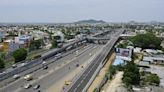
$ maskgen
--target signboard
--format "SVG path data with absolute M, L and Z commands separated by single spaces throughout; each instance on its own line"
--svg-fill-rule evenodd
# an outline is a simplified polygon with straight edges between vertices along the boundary
M 120 56 L 127 57 L 131 58 L 132 54 L 132 49 L 122 48 L 116 48 L 116 50 L 115 51 L 117 56 Z

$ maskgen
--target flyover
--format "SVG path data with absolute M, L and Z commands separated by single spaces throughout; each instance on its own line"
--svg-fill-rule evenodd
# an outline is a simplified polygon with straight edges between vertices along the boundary
M 87 42 L 87 38 L 81 38 L 83 39 L 78 39 L 73 42 L 69 43 L 65 45 L 61 48 L 54 49 L 42 55 L 41 58 L 36 59 L 26 63 L 24 66 L 18 67 L 10 71 L 8 71 L 5 73 L 0 75 L 0 81 L 2 81 L 13 76 L 13 75 L 18 74 L 32 68 L 33 67 L 37 66 L 38 65 L 42 64 L 42 61 L 45 60 L 50 59 L 56 55 L 56 54 L 72 49 L 78 47 L 78 46 L 83 44 Z M 92 37 L 96 37 L 99 36 L 104 35 L 110 32 L 110 30 L 106 30 L 108 31 L 105 31 L 98 33 L 94 35 L 92 35 Z
M 80 75 L 78 79 L 74 81 L 72 85 L 67 89 L 66 88 L 65 92 L 86 92 L 86 91 L 96 76 L 97 74 L 106 62 L 108 58 L 108 57 L 112 51 L 114 46 L 118 40 L 120 36 L 120 34 L 121 34 L 125 31 L 121 30 L 115 34 L 113 38 L 112 36 L 112 40 L 111 38 L 110 41 L 104 46 L 102 50 L 93 61 L 82 74 L 83 75 Z

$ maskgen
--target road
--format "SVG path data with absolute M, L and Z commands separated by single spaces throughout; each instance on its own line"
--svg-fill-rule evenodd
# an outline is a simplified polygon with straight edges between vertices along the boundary
M 95 46 L 93 49 L 93 45 L 89 45 L 84 48 L 80 49 L 78 52 L 81 55 L 77 55 L 77 52 L 75 53 L 69 54 L 69 55 L 62 58 L 58 60 L 56 60 L 56 62 L 49 65 L 50 68 L 46 70 L 43 70 L 41 69 L 33 73 L 32 74 L 34 78 L 34 80 L 29 82 L 33 84 L 33 85 L 37 84 L 41 84 L 41 90 L 45 90 L 60 79 L 61 78 L 66 75 L 70 72 L 77 68 L 76 65 L 77 63 L 80 64 L 84 63 L 84 61 L 87 61 L 90 57 L 89 53 L 96 53 L 98 49 L 102 46 Z M 21 78 L 21 79 L 18 80 L 2 89 L 0 92 L 11 92 L 12 89 L 12 92 L 31 92 L 34 90 L 30 89 L 26 90 L 21 87 L 23 85 L 27 83 L 27 81 L 26 81 Z M 70 66 L 70 71 L 69 69 Z M 52 58 L 51 60 L 53 60 Z
M 106 45 L 103 49 L 100 54 L 97 55 L 97 56 L 89 66 L 79 78 L 70 88 L 70 89 L 67 90 L 67 92 L 83 92 L 84 89 L 90 80 L 97 69 L 101 63 L 103 63 L 106 57 L 111 50 L 118 39 L 120 34 L 122 34 L 123 31 L 119 31 L 115 33 L 111 39 Z
M 25 71 L 20 73 L 19 75 L 23 76 L 24 75 L 25 75 L 34 71 L 34 72 L 40 68 L 41 66 L 42 65 L 38 65 L 34 67 Z M 9 84 L 15 81 L 11 76 L 10 78 L 8 78 L 0 82 L 0 88 Z M 67 52 L 66 52 L 61 55 L 65 56 L 70 54 L 69 53 L 75 52 L 77 50 L 81 48 L 83 48 L 84 45 L 80 46 L 79 47 Z M 56 62 L 55 60 L 57 59 L 54 57 L 53 57 L 48 61 L 45 62 L 51 62 L 55 61 Z

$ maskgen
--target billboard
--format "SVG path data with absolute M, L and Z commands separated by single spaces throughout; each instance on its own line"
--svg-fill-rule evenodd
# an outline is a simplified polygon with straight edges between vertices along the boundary
M 117 56 L 127 57 L 131 58 L 132 56 L 132 49 L 122 48 L 116 48 L 116 50 L 115 51 Z

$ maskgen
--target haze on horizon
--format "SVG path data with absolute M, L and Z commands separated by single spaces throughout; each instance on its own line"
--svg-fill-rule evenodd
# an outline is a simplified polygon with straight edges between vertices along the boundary
M 90 19 L 103 20 L 107 22 L 125 22 L 133 20 L 135 21 L 144 22 L 155 21 L 164 22 L 164 11 L 163 13 L 164 5 L 164 0 L 0 0 L 0 22 L 6 22 L 6 23 L 10 22 L 33 23 L 39 22 L 46 23 L 61 23 L 74 22 L 79 20 Z

